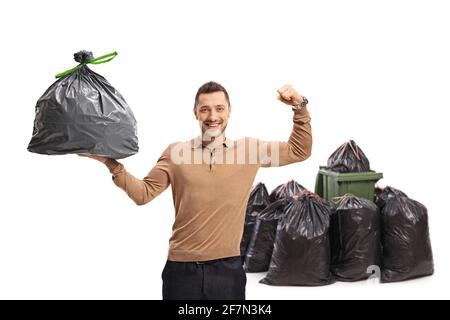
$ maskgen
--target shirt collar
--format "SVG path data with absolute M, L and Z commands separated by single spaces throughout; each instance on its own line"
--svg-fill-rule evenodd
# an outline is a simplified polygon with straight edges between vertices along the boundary
M 194 137 L 196 138 L 191 139 L 191 148 L 194 149 L 202 148 L 202 140 L 201 136 Z M 222 144 L 223 147 L 230 148 L 233 144 L 233 140 L 224 137 Z

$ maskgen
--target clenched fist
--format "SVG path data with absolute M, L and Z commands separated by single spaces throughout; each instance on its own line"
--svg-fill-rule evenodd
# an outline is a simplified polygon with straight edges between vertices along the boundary
M 283 86 L 279 89 L 276 91 L 279 93 L 278 100 L 279 100 L 284 103 L 290 105 L 297 105 L 303 102 L 303 98 L 302 97 L 291 85 L 288 84 Z

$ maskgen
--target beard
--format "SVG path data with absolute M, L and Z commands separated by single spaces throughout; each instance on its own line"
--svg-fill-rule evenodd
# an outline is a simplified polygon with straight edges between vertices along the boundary
M 207 129 L 202 132 L 202 140 L 205 141 L 213 141 L 224 133 L 226 128 L 226 123 L 225 125 L 222 129 L 221 127 L 217 128 L 205 128 Z
M 203 134 L 202 140 L 205 141 L 213 141 L 222 134 L 223 131 L 219 128 L 208 128 Z

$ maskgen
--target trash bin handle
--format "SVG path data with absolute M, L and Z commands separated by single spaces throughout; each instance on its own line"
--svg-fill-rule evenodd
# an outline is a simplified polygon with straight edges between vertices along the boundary
M 78 70 L 88 64 L 100 64 L 108 62 L 115 58 L 118 54 L 115 50 L 114 52 L 101 56 L 86 62 L 82 63 L 75 67 L 65 71 L 57 74 L 54 78 L 60 78 L 70 74 L 73 72 Z

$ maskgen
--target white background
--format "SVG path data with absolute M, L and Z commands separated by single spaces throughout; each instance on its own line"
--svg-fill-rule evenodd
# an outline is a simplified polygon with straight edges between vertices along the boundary
M 30 153 L 26 149 L 31 137 L 36 101 L 53 82 L 55 74 L 75 66 L 72 54 L 81 49 L 91 50 L 97 56 L 116 50 L 120 53 L 114 61 L 91 68 L 104 76 L 123 94 L 138 120 L 139 154 L 121 161 L 132 174 L 144 178 L 168 143 L 186 140 L 200 133 L 192 112 L 196 89 L 210 79 L 223 84 L 229 92 L 233 107 L 226 135 L 233 139 L 248 136 L 269 140 L 287 140 L 292 126 L 292 111 L 276 99 L 278 87 L 290 83 L 310 100 L 314 142 L 313 154 L 307 161 L 279 168 L 261 169 L 254 183 L 262 180 L 270 190 L 292 178 L 312 190 L 317 169 L 338 146 L 353 138 L 370 158 L 372 169 L 384 173 L 384 182 L 402 190 L 428 207 L 436 271 L 434 276 L 395 284 L 342 283 L 316 288 L 267 286 L 258 283 L 264 274 L 248 274 L 247 299 L 344 299 L 449 298 L 449 180 L 448 165 L 450 48 L 449 44 L 450 12 L 447 1 L 180 1 L 41 1 L 4 2 L 0 10 L 1 50 L 0 54 L 1 126 L 0 277 L 0 299 L 161 299 L 161 272 L 165 262 L 174 214 L 170 188 L 149 204 L 139 207 L 113 184 L 109 172 L 101 163 L 74 155 L 47 156 Z

